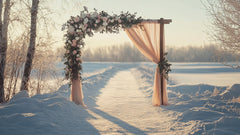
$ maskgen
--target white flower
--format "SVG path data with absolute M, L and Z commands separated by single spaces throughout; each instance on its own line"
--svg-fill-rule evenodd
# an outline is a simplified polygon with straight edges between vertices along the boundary
M 108 23 L 107 22 L 103 22 L 103 26 L 107 26 Z
M 81 29 L 84 27 L 81 23 L 79 26 L 80 30 Z
M 96 13 L 95 11 L 91 16 L 92 18 L 96 18 L 98 15 L 97 11 Z
M 79 17 L 75 17 L 74 20 L 75 22 L 79 22 L 80 18 Z
M 81 17 L 84 18 L 88 15 L 84 13 L 81 13 Z
M 113 24 L 114 20 L 114 19 L 112 19 L 111 21 Z
M 70 32 L 71 33 L 75 31 L 74 27 L 73 26 L 69 26 L 68 28 L 68 32 Z
M 77 40 L 79 40 L 79 37 L 74 38 Z
M 86 24 L 88 23 L 88 18 L 85 18 L 83 23 Z

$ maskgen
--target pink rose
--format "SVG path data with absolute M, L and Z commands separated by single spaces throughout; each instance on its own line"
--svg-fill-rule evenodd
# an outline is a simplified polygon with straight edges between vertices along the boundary
M 73 52 L 73 55 L 76 55 L 77 53 L 77 51 L 75 49 Z
M 80 45 L 78 45 L 76 46 L 80 48 Z
M 95 27 L 97 27 L 97 24 L 94 24 Z
M 119 18 L 118 22 L 121 23 L 122 22 Z
M 92 30 L 89 28 L 86 30 L 89 32 Z
M 87 25 L 89 24 L 85 24 L 85 27 L 89 26 Z
M 109 24 L 110 20 L 110 18 L 108 21 Z
M 107 17 L 103 17 L 102 19 L 105 23 L 106 22 L 108 18 Z
M 72 43 L 72 46 L 75 47 L 76 45 L 76 43 Z
M 100 17 L 102 16 L 98 15 L 98 19 L 102 18 Z
M 69 22 L 72 24 L 75 22 L 73 21 Z
M 75 22 L 79 22 L 80 18 L 79 20 L 79 17 L 75 17 L 74 20 Z
M 71 41 L 73 42 L 72 45 L 74 48 L 76 45 L 76 40 L 75 39 Z

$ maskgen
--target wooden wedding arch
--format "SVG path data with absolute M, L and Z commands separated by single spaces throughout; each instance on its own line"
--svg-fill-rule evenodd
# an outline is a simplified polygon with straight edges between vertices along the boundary
M 172 22 L 172 19 L 166 19 L 162 18 L 158 19 L 143 19 L 140 17 L 136 18 L 136 14 L 130 14 L 129 12 L 123 13 L 123 12 L 119 15 L 114 14 L 110 16 L 109 14 L 103 11 L 99 12 L 94 8 L 94 12 L 89 12 L 85 6 L 80 15 L 74 17 L 72 16 L 63 26 L 63 30 L 67 29 L 66 35 L 64 35 L 66 39 L 65 46 L 66 51 L 64 56 L 66 61 L 63 63 L 66 65 L 65 70 L 65 78 L 71 80 L 71 100 L 76 103 L 86 107 L 83 101 L 82 84 L 81 82 L 82 78 L 81 76 L 82 72 L 82 50 L 85 44 L 83 39 L 87 36 L 93 36 L 94 32 L 107 33 L 118 33 L 120 29 L 124 29 L 137 48 L 147 57 L 157 64 L 158 64 L 155 75 L 154 87 L 153 92 L 153 106 L 167 105 L 168 103 L 167 99 L 166 84 L 166 79 L 168 79 L 168 72 L 172 70 L 170 70 L 170 65 L 167 60 L 165 56 L 164 43 L 164 25 Z M 157 39 L 152 39 L 151 34 L 155 36 L 158 35 Z

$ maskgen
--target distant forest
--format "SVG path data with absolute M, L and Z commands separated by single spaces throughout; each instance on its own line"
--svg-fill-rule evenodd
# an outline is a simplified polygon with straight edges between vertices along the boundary
M 209 45 L 205 46 L 198 46 L 176 47 L 170 47 L 166 48 L 166 52 L 168 52 L 168 53 L 167 57 L 170 62 L 227 62 L 236 62 L 239 57 L 239 56 L 224 51 L 220 49 L 220 47 L 212 45 Z M 135 46 L 128 44 L 130 43 L 126 43 L 122 45 L 116 45 L 105 47 L 94 48 L 94 49 L 89 48 L 84 50 L 83 55 L 83 59 L 84 61 L 93 62 L 97 61 L 106 62 L 141 62 L 150 61 L 140 53 Z

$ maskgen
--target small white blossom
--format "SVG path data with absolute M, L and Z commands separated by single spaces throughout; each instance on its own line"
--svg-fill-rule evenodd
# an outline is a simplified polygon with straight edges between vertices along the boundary
M 69 32 L 71 33 L 75 31 L 73 30 L 75 30 L 73 26 L 69 26 L 68 31 Z
M 80 30 L 81 29 L 84 27 L 81 23 L 79 26 Z
M 79 40 L 79 37 L 74 38 L 77 40 Z
M 84 13 L 81 13 L 81 17 L 84 18 L 88 15 Z
M 83 23 L 86 24 L 88 23 L 88 18 L 85 18 Z
M 107 26 L 108 23 L 107 22 L 103 22 L 103 26 Z
M 91 16 L 92 18 L 96 18 L 98 15 L 97 11 L 96 13 L 95 11 Z

